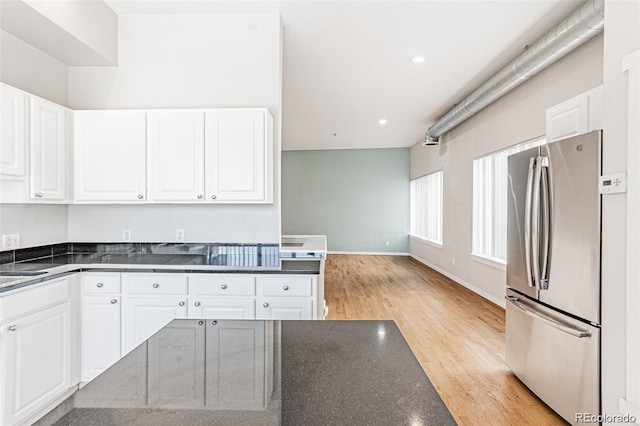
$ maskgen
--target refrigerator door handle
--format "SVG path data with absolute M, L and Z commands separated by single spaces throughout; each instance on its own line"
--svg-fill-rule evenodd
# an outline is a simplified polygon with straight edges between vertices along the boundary
M 505 299 L 513 305 L 513 306 L 526 315 L 543 322 L 559 330 L 579 338 L 591 337 L 591 331 L 574 328 L 561 323 L 538 312 L 528 309 L 525 305 L 518 303 L 518 298 L 514 296 L 505 296 Z
M 542 225 L 541 266 L 539 285 L 540 290 L 547 290 L 549 286 L 548 274 L 549 270 L 551 223 L 551 194 L 549 168 L 549 157 L 539 157 L 542 169 L 541 178 L 542 188 L 541 203 Z
M 541 187 L 543 157 L 540 156 L 535 159 L 535 169 L 533 175 L 533 180 L 532 185 L 530 229 L 531 229 L 531 247 L 532 259 L 531 259 L 534 284 L 540 288 L 540 243 L 539 239 L 540 233 L 540 185 Z
M 536 158 L 532 157 L 530 159 L 527 178 L 527 183 L 525 199 L 525 209 L 524 232 L 524 239 L 525 259 L 528 287 L 535 287 L 536 282 L 535 281 L 532 274 L 531 255 L 532 234 L 531 233 L 532 205 L 532 196 L 534 172 L 536 160 Z

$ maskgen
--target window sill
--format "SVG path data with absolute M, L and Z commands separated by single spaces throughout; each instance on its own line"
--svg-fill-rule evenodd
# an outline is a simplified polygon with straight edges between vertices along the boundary
M 415 241 L 441 249 L 443 248 L 443 244 L 441 243 L 430 240 L 420 237 L 412 235 L 409 235 L 409 238 Z
M 506 263 L 501 260 L 495 258 L 491 258 L 475 254 L 471 254 L 471 258 L 475 261 L 500 270 L 506 271 Z

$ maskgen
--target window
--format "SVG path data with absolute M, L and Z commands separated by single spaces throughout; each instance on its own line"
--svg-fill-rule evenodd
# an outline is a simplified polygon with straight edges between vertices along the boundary
M 507 226 L 507 189 L 508 159 L 509 155 L 529 149 L 544 144 L 547 140 L 543 137 L 519 144 L 515 146 L 473 160 L 473 243 L 472 254 L 488 260 L 502 264 L 506 264 Z
M 443 202 L 443 170 L 412 180 L 410 185 L 411 211 L 411 228 L 410 235 L 421 238 L 433 243 L 442 244 Z

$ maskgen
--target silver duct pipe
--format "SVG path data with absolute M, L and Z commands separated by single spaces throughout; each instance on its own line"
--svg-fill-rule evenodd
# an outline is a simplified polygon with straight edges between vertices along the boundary
M 483 84 L 432 125 L 427 131 L 423 145 L 437 145 L 439 137 L 542 70 L 558 60 L 602 31 L 604 27 L 604 0 L 590 0 L 582 6 L 508 65 Z

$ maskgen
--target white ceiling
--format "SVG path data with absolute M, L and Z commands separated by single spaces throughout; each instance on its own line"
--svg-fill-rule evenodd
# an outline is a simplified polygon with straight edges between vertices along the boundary
M 241 1 L 154 1 L 106 0 L 118 15 L 133 14 L 262 12 L 280 12 L 284 28 L 284 50 L 282 136 L 284 150 L 408 147 L 422 140 L 428 127 L 466 95 L 521 53 L 525 45 L 532 44 L 582 4 L 581 0 L 427 1 Z M 425 63 L 417 65 L 410 62 L 410 57 L 421 53 L 427 58 Z M 384 127 L 377 123 L 382 117 L 388 121 Z

